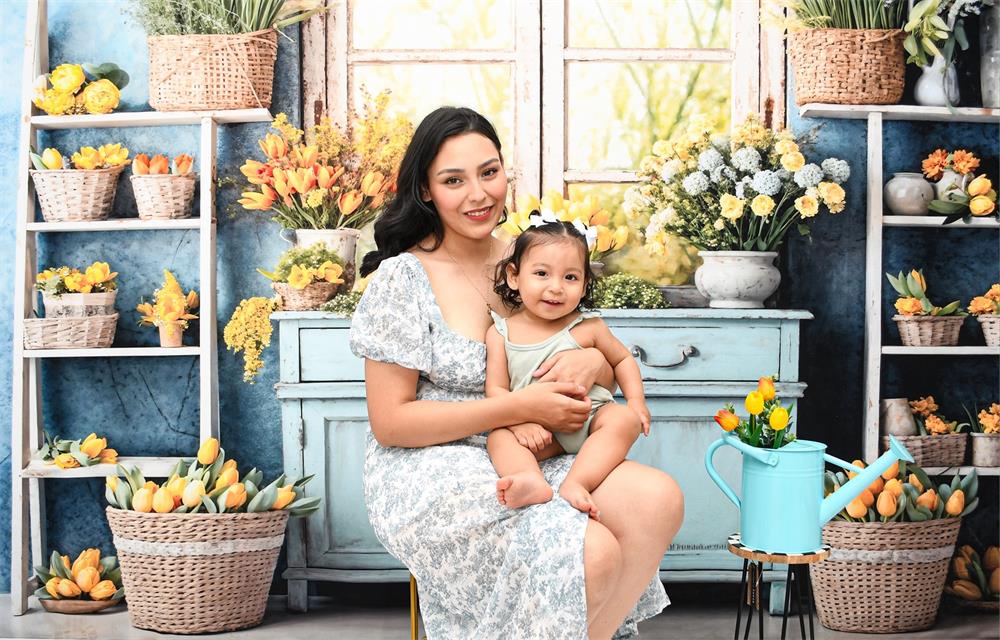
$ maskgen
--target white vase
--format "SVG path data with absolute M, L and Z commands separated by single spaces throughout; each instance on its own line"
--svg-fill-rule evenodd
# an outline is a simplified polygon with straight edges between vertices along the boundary
M 934 185 L 935 198 L 939 199 L 943 199 L 946 193 L 952 189 L 963 191 L 965 188 L 970 178 L 969 174 L 963 175 L 949 169 L 944 170 L 941 177 Z
M 774 263 L 778 252 L 732 251 L 700 251 L 699 255 L 704 263 L 695 271 L 695 283 L 699 291 L 709 299 L 709 306 L 713 308 L 762 308 L 766 299 L 776 291 L 782 276 Z
M 356 277 L 356 258 L 357 240 L 361 234 L 360 230 L 345 228 L 340 229 L 281 229 L 280 236 L 297 247 L 306 248 L 320 242 L 325 243 L 329 249 L 338 255 L 344 261 L 344 271 L 342 276 L 344 283 L 339 291 L 348 292 L 352 290 Z
M 958 106 L 960 99 L 957 72 L 953 64 L 947 66 L 945 59 L 941 56 L 934 56 L 932 64 L 921 68 L 922 72 L 916 83 L 914 91 L 914 98 L 917 104 L 925 106 Z
M 919 173 L 907 172 L 894 173 L 892 178 L 886 183 L 883 189 L 883 196 L 884 202 L 890 213 L 900 215 L 925 215 L 929 213 L 928 204 L 935 196 L 934 186 Z
M 880 422 L 883 435 L 904 436 L 918 435 L 918 429 L 910 406 L 907 398 L 887 398 L 880 401 Z

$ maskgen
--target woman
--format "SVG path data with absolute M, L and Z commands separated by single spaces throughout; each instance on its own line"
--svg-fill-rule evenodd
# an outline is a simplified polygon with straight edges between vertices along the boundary
M 629 461 L 618 466 L 592 494 L 600 513 L 599 523 L 560 499 L 511 511 L 495 500 L 496 474 L 486 453 L 484 433 L 500 427 L 532 422 L 558 433 L 581 429 L 591 406 L 583 391 L 595 384 L 612 385 L 614 373 L 596 349 L 563 353 L 542 365 L 539 383 L 498 398 L 484 398 L 486 330 L 492 323 L 488 310 L 507 315 L 491 285 L 494 267 L 508 247 L 490 235 L 503 216 L 508 184 L 496 132 L 486 118 L 468 109 L 445 107 L 428 114 L 417 129 L 400 166 L 397 195 L 375 227 L 376 250 L 364 257 L 362 276 L 377 269 L 352 319 L 351 346 L 355 354 L 365 358 L 365 379 L 371 432 L 367 442 L 364 487 L 370 521 L 384 547 L 408 567 L 419 583 L 424 624 L 431 640 L 630 637 L 638 621 L 656 615 L 668 602 L 657 574 L 660 559 L 682 523 L 683 497 L 675 482 L 663 472 Z M 557 490 L 574 458 L 560 455 L 541 464 L 545 477 Z

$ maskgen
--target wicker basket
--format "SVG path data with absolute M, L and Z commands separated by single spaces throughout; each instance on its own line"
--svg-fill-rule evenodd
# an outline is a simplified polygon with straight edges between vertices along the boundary
M 196 176 L 193 172 L 185 175 L 132 175 L 130 179 L 135 197 L 139 219 L 178 219 L 190 217 L 194 195 Z
M 70 317 L 48 318 L 30 318 L 24 320 L 24 349 L 86 348 L 106 348 L 111 346 L 114 340 L 119 315 L 115 313 L 111 315 L 78 318 Z
M 108 316 L 115 313 L 114 306 L 117 290 L 107 292 L 93 293 L 65 293 L 57 295 L 46 292 L 42 292 L 44 310 L 46 318 L 58 318 L 65 317 L 78 318 L 94 316 Z
M 207 514 L 144 513 L 107 507 L 106 513 L 114 539 L 133 626 L 162 632 L 184 634 L 228 631 L 251 627 L 261 623 L 278 555 L 283 541 L 288 515 L 286 509 L 257 513 Z
M 986 345 L 992 347 L 1000 347 L 1000 315 L 992 314 L 985 314 L 977 317 L 982 329 Z
M 335 295 L 340 285 L 327 282 L 314 282 L 308 285 L 303 289 L 296 289 L 287 283 L 273 282 L 272 287 L 281 297 L 283 310 L 293 311 L 310 310 L 316 309 Z
M 961 466 L 964 462 L 968 440 L 966 433 L 957 433 L 953 434 L 904 436 L 894 436 L 911 453 L 917 466 L 935 466 L 954 467 Z M 882 437 L 882 446 L 884 450 L 889 450 L 889 443 L 887 435 Z
M 823 543 L 831 545 L 831 557 L 811 567 L 811 582 L 820 621 L 825 627 L 840 631 L 872 633 L 896 633 L 926 629 L 934 624 L 961 521 L 959 517 L 918 522 L 863 523 L 834 521 L 823 527 Z
M 1000 467 L 1000 434 L 992 433 L 981 433 L 975 432 L 970 434 L 971 440 L 971 464 L 978 467 Z
M 903 96 L 905 70 L 903 42 L 906 33 L 900 30 L 826 29 L 808 29 L 796 33 L 791 37 L 790 54 L 794 68 L 796 105 L 813 102 L 842 104 L 896 104 Z
M 117 186 L 118 178 L 125 165 L 121 165 L 107 169 L 85 170 L 72 169 L 50 170 L 28 170 L 32 177 L 44 221 L 51 222 L 104 220 L 109 217 Z
M 914 316 L 894 315 L 893 319 L 897 325 L 903 346 L 953 346 L 958 344 L 960 330 L 965 318 L 964 316 Z
M 168 35 L 148 37 L 150 105 L 153 109 L 164 111 L 230 109 L 249 108 L 269 108 L 271 103 L 274 68 L 277 52 L 277 32 L 274 28 L 261 31 L 231 35 Z

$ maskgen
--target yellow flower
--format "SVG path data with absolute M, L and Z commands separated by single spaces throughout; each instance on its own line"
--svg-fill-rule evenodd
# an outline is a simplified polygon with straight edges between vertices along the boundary
M 977 416 L 983 433 L 1000 433 L 1000 413 L 987 412 L 986 410 L 982 410 Z
M 105 448 L 99 455 L 99 463 L 104 464 L 115 464 L 117 461 L 118 453 L 115 449 L 111 448 Z
M 810 218 L 816 216 L 818 212 L 818 206 L 819 204 L 816 198 L 810 195 L 803 195 L 795 200 L 795 208 L 800 214 L 802 218 Z
M 201 480 L 194 480 L 185 487 L 182 494 L 182 503 L 189 508 L 193 508 L 201 503 L 201 498 L 206 494 L 206 490 L 204 484 Z
M 846 195 L 844 189 L 837 183 L 824 181 L 819 183 L 818 187 L 818 191 L 822 199 L 827 205 L 841 203 L 845 200 Z
M 203 466 L 207 466 L 214 463 L 219 453 L 220 447 L 218 439 L 211 437 L 204 441 L 199 448 L 197 455 L 198 463 Z
M 915 401 L 909 401 L 912 413 L 924 416 L 925 417 L 937 411 L 939 407 L 932 395 L 922 397 Z
M 122 165 L 128 163 L 129 150 L 118 143 L 102 145 L 98 150 L 106 166 L 111 167 Z
M 98 150 L 92 147 L 82 147 L 79 151 L 72 154 L 71 160 L 76 169 L 89 170 L 100 168 L 103 160 Z
M 781 156 L 780 160 L 782 167 L 789 171 L 797 171 L 803 167 L 805 163 L 804 155 L 797 151 L 792 151 L 794 152 L 787 153 Z
M 225 505 L 225 509 L 237 509 L 244 504 L 247 498 L 245 487 L 244 483 L 237 483 L 230 486 L 226 492 Z
M 75 598 L 81 594 L 81 590 L 73 580 L 62 578 L 58 584 L 57 589 L 60 596 L 70 598 Z
M 673 146 L 669 141 L 663 140 L 657 140 L 652 147 L 652 154 L 661 158 L 667 158 L 671 156 L 673 152 Z
M 176 507 L 180 503 L 185 489 L 189 481 L 187 477 L 179 477 L 176 474 L 169 479 L 165 488 L 174 498 Z
M 96 433 L 90 433 L 83 441 L 80 446 L 80 450 L 91 459 L 98 458 L 107 445 L 107 441 L 106 438 L 97 438 Z
M 238 481 L 239 477 L 237 469 L 233 468 L 229 468 L 223 470 L 218 477 L 215 485 L 214 490 L 231 486 Z
M 263 140 L 258 141 L 261 149 L 268 158 L 275 160 L 283 158 L 287 153 L 287 146 L 284 139 L 274 134 L 268 133 Z
M 990 314 L 997 313 L 997 303 L 984 296 L 978 296 L 972 299 L 968 307 L 968 311 L 973 315 Z
M 69 469 L 79 467 L 80 463 L 69 453 L 62 453 L 55 457 L 54 462 L 60 469 Z
M 143 487 L 136 491 L 132 499 L 132 507 L 134 511 L 146 513 L 152 511 L 154 494 L 150 489 Z
M 164 488 L 155 492 L 152 499 L 152 509 L 157 513 L 168 513 L 172 511 L 174 507 L 174 501 L 173 494 Z
M 111 280 L 117 276 L 117 272 L 111 272 L 108 262 L 95 262 L 86 268 L 85 275 L 90 284 L 99 284 Z
M 301 290 L 310 284 L 313 280 L 313 272 L 307 267 L 303 267 L 297 264 L 292 266 L 288 279 L 288 282 L 293 288 Z
M 101 79 L 90 83 L 83 89 L 81 95 L 84 107 L 89 114 L 104 114 L 109 113 L 118 107 L 120 99 L 120 91 L 109 79 Z
M 763 395 L 758 391 L 751 391 L 746 397 L 745 402 L 745 406 L 748 412 L 753 415 L 758 415 L 763 411 L 764 403 Z
M 990 289 L 984 296 L 995 301 L 1000 302 L 1000 284 L 993 284 Z
M 751 209 L 755 215 L 762 217 L 767 217 L 773 212 L 775 205 L 774 200 L 769 196 L 760 193 L 759 195 L 755 196 L 751 202 Z
M 60 92 L 53 89 L 46 90 L 37 92 L 33 102 L 36 106 L 44 111 L 49 115 L 63 115 L 72 109 L 75 104 L 75 100 L 72 94 Z
M 111 580 L 106 579 L 101 581 L 91 589 L 89 595 L 92 600 L 105 600 L 112 597 L 117 591 L 117 589 Z
M 263 350 L 269 346 L 273 328 L 269 315 L 279 308 L 280 304 L 275 298 L 257 297 L 241 300 L 225 327 L 223 336 L 227 348 L 235 352 L 243 351 L 244 363 L 244 381 L 251 384 L 264 364 L 260 356 Z
M 42 154 L 42 162 L 47 169 L 54 170 L 62 169 L 64 165 L 64 159 L 58 150 L 53 148 L 46 148 Z
M 776 431 L 780 431 L 786 428 L 789 422 L 789 413 L 784 407 L 778 406 L 772 409 L 768 418 L 770 427 Z
M 88 548 L 81 552 L 72 564 L 70 569 L 71 575 L 75 578 L 84 568 L 91 568 L 100 569 L 100 551 L 96 548 Z
M 924 424 L 928 432 L 935 434 L 941 434 L 950 433 L 952 430 L 952 425 L 943 421 L 937 414 L 930 414 L 925 419 Z
M 973 216 L 987 216 L 994 212 L 995 208 L 995 202 L 985 195 L 979 195 L 972 198 L 969 204 L 970 211 Z
M 76 92 L 85 81 L 85 75 L 82 66 L 68 63 L 60 65 L 53 70 L 50 75 L 49 80 L 55 90 L 67 94 L 72 94 Z
M 275 501 L 271 507 L 271 509 L 276 510 L 283 509 L 294 500 L 295 496 L 294 492 L 293 485 L 289 484 L 278 489 L 278 492 Z
M 719 202 L 721 210 L 721 216 L 729 220 L 734 221 L 742 217 L 745 204 L 745 200 L 736 197 L 730 194 L 723 194 L 720 198 Z
M 718 231 L 724 230 L 726 224 L 724 219 L 720 217 L 715 220 L 713 224 L 713 228 Z
M 904 315 L 914 315 L 923 314 L 924 310 L 921 302 L 919 299 L 911 297 L 898 298 L 894 305 L 899 314 Z
M 89 593 L 100 581 L 100 574 L 97 568 L 87 566 L 74 575 L 74 581 L 83 593 Z
M 781 139 L 775 144 L 774 149 L 776 153 L 783 155 L 798 152 L 800 147 L 792 140 L 788 139 Z
M 345 282 L 340 276 L 343 272 L 343 268 L 342 266 L 331 261 L 325 261 L 316 271 L 316 276 L 321 279 L 328 281 L 326 282 L 337 284 Z
M 61 599 L 61 595 L 59 593 L 57 589 L 58 585 L 62 578 L 57 577 L 53 577 L 45 583 L 45 589 L 53 598 L 57 599 Z
M 364 195 L 369 196 L 376 196 L 380 191 L 385 181 L 385 177 L 379 171 L 373 171 L 365 175 L 361 183 L 361 190 Z
M 967 187 L 967 191 L 970 196 L 979 196 L 988 194 L 992 187 L 992 184 L 986 175 L 980 175 L 971 181 Z
M 315 188 L 306 193 L 305 204 L 311 208 L 319 208 L 323 203 L 328 193 L 326 189 L 320 188 Z

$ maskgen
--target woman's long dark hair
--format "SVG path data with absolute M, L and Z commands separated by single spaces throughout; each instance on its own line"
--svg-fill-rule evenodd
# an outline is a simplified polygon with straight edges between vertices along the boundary
M 359 270 L 362 278 L 375 271 L 383 260 L 400 254 L 432 234 L 435 239 L 430 251 L 440 246 L 445 232 L 433 202 L 423 202 L 422 193 L 428 186 L 427 180 L 428 171 L 444 141 L 453 136 L 468 133 L 478 133 L 488 138 L 495 145 L 502 164 L 501 144 L 494 127 L 485 117 L 471 109 L 460 107 L 441 107 L 427 115 L 418 126 L 401 162 L 397 180 L 397 192 L 375 224 L 374 237 L 377 248 L 365 255 Z

